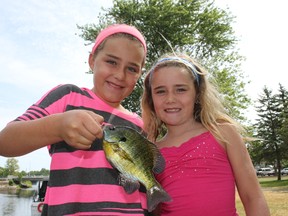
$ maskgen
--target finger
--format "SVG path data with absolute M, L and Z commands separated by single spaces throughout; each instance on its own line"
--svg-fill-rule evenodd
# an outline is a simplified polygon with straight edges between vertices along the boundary
M 104 120 L 103 116 L 97 114 L 91 111 L 88 111 L 88 113 L 100 126 L 104 121 Z
M 81 150 L 86 150 L 91 148 L 91 145 L 88 145 L 80 143 L 75 143 L 77 144 L 73 145 L 73 147 Z
M 103 117 L 92 112 L 89 112 L 89 115 L 91 119 L 90 121 L 84 121 L 84 125 L 87 130 L 93 135 L 95 136 L 94 139 L 97 138 L 102 138 L 103 134 L 102 126 L 101 126 L 104 121 L 104 119 Z
M 68 142 L 69 145 L 75 148 L 80 149 L 89 149 L 91 146 L 94 140 L 92 140 L 92 141 L 82 136 L 78 135 L 76 139 L 70 140 L 70 142 Z

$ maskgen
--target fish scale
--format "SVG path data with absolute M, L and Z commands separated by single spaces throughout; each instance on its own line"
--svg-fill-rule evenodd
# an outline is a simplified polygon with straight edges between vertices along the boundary
M 103 130 L 104 134 L 103 143 L 103 148 L 107 159 L 113 167 L 120 172 L 120 180 L 119 182 L 124 188 L 127 193 L 132 193 L 140 188 L 140 183 L 144 185 L 146 189 L 148 211 L 153 211 L 159 203 L 171 201 L 171 198 L 154 177 L 154 173 L 159 173 L 163 171 L 165 167 L 165 161 L 156 145 L 148 140 L 141 134 L 132 128 L 124 126 L 105 126 Z

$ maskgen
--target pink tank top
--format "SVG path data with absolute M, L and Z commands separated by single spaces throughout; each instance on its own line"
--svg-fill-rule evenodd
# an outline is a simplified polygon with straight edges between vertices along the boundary
M 235 197 L 235 182 L 232 169 L 228 158 L 226 152 L 222 146 L 218 143 L 210 132 L 206 132 L 198 136 L 192 138 L 178 147 L 161 148 L 161 151 L 166 161 L 166 166 L 165 171 L 156 177 L 173 199 L 172 202 L 162 203 L 162 212 L 161 216 L 177 216 L 181 215 L 186 216 L 190 215 L 197 216 L 236 216 Z

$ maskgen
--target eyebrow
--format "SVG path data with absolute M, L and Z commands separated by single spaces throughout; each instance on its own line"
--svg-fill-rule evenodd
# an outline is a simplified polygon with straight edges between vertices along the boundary
M 186 86 L 190 86 L 187 84 L 176 84 L 172 86 L 175 87 L 179 87 Z M 156 88 L 163 87 L 167 87 L 164 85 L 159 85 L 161 86 L 157 86 Z
M 112 58 L 116 60 L 120 60 L 121 62 L 121 58 L 118 57 L 111 54 L 106 54 L 106 56 Z M 141 68 L 141 65 L 139 65 L 133 62 L 128 62 L 129 64 L 134 66 L 137 67 Z

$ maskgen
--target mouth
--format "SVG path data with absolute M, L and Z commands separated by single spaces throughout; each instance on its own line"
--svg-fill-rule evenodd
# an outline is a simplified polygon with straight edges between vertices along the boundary
M 104 140 L 107 140 L 109 136 L 109 132 L 113 130 L 115 130 L 115 126 L 111 125 L 113 124 L 106 123 L 104 124 L 102 124 L 103 134 Z
M 116 89 L 122 89 L 125 88 L 121 85 L 117 84 L 113 82 L 107 81 L 108 85 L 113 88 Z
M 168 108 L 163 110 L 168 113 L 176 113 L 182 110 L 179 108 Z

